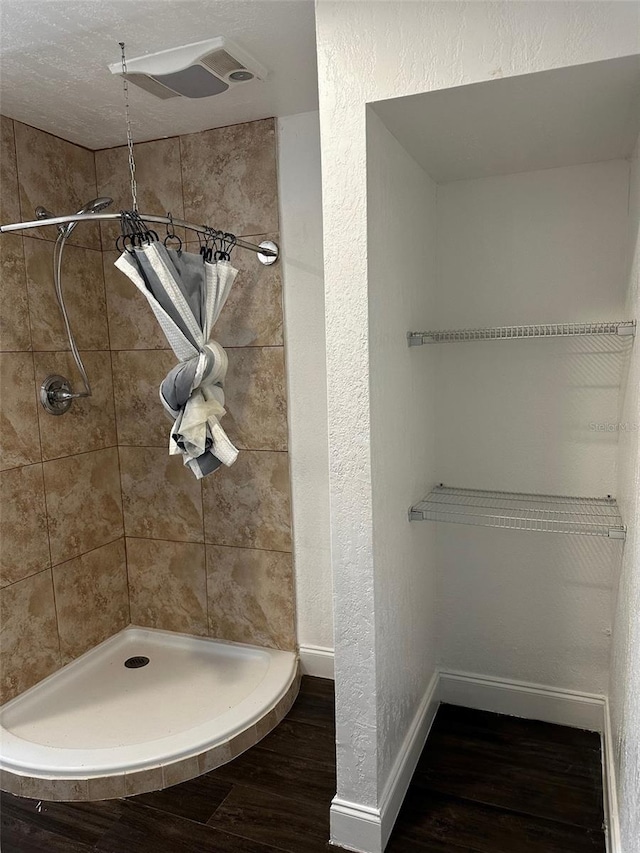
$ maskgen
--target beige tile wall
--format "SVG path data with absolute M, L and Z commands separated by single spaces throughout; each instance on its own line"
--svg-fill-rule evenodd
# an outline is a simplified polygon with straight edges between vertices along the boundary
M 0 615 L 0 701 L 6 701 L 132 621 L 136 624 L 286 649 L 296 647 L 280 265 L 262 267 L 252 253 L 236 251 L 232 261 L 241 270 L 214 334 L 229 354 L 226 428 L 242 452 L 236 464 L 198 482 L 167 450 L 169 423 L 158 400 L 158 384 L 175 361 L 145 300 L 115 267 L 114 228 L 77 227 L 64 258 L 64 285 L 71 321 L 93 387 L 94 397 L 77 403 L 60 419 L 46 414 L 37 401 L 37 388 L 48 373 L 63 373 L 79 383 L 55 300 L 52 276 L 53 229 L 0 238 Z M 256 241 L 278 238 L 278 209 L 274 120 L 264 120 L 135 146 L 140 207 L 227 229 Z M 38 203 L 57 213 L 77 209 L 95 195 L 112 195 L 115 209 L 130 207 L 124 148 L 93 152 L 2 117 L 2 222 L 30 219 Z
M 100 236 L 96 227 L 84 226 L 76 230 L 64 256 L 64 282 L 70 317 L 95 391 L 92 399 L 75 402 L 70 413 L 58 418 L 46 414 L 37 401 L 37 388 L 49 373 L 62 373 L 79 382 L 65 336 L 52 285 L 53 229 L 1 236 L 0 251 L 0 701 L 6 701 L 130 622 L 112 373 Z M 22 124 L 1 118 L 2 223 L 31 219 L 36 205 L 43 204 L 53 212 L 75 210 L 97 194 L 94 153 Z
M 228 351 L 227 415 L 222 423 L 242 451 L 236 464 L 198 482 L 167 449 L 169 424 L 158 399 L 158 384 L 175 361 L 144 299 L 114 266 L 113 231 L 104 230 L 104 262 L 122 487 L 132 621 L 137 624 L 287 649 L 295 648 L 295 628 L 281 279 L 279 266 L 262 267 L 252 253 L 237 251 L 232 258 L 240 273 L 213 335 Z M 136 172 L 141 207 L 212 225 L 255 240 L 278 239 L 278 214 L 275 121 L 266 120 L 136 145 Z M 96 151 L 97 194 L 113 196 L 117 208 L 130 207 L 125 148 Z M 198 243 L 189 243 L 188 250 L 197 251 Z

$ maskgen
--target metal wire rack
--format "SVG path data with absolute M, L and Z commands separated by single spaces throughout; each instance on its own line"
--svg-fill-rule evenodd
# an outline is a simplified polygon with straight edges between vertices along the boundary
M 548 324 L 538 324 L 522 326 L 508 326 L 491 328 L 435 331 L 414 331 L 407 334 L 409 347 L 433 343 L 458 342 L 488 340 L 502 340 L 597 335 L 634 336 L 636 331 L 636 320 L 603 322 Z
M 603 536 L 615 539 L 625 539 L 626 533 L 615 499 L 609 496 L 605 498 L 594 498 L 518 493 L 456 488 L 439 485 L 426 498 L 410 508 L 409 517 L 410 521 L 421 520 L 441 521 L 479 526 L 531 531 Z

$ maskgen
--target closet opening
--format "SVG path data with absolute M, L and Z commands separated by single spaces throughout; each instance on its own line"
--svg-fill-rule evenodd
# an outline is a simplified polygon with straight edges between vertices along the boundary
M 637 343 L 637 272 L 632 264 L 638 240 L 638 134 L 640 130 L 640 64 L 633 56 L 456 87 L 367 105 L 367 200 L 371 423 L 375 563 L 393 562 L 393 543 L 414 562 L 403 594 L 423 597 L 422 624 L 414 627 L 425 650 L 422 683 L 438 680 L 438 701 L 602 733 L 609 685 L 616 591 L 629 526 L 637 523 L 624 481 L 635 460 L 628 375 Z M 403 449 L 391 451 L 392 428 L 401 431 Z

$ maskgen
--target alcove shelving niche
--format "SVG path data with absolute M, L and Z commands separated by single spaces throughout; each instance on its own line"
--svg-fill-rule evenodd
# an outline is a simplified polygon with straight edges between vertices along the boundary
M 514 530 L 586 535 L 622 540 L 626 539 L 626 529 L 614 498 L 609 495 L 601 498 L 534 494 L 449 487 L 441 484 L 409 509 L 409 521 L 435 521 Z M 633 341 L 638 323 L 634 320 L 604 322 L 519 325 L 471 329 L 407 332 L 408 346 L 477 341 L 502 341 L 587 336 L 614 336 Z
M 421 412 L 424 447 L 431 446 L 424 470 L 424 488 L 440 482 L 468 488 L 437 487 L 419 501 L 415 481 L 411 486 L 409 519 L 528 531 L 583 535 L 574 548 L 597 547 L 594 537 L 623 540 L 626 532 L 615 498 L 620 433 L 595 430 L 591 422 L 618 429 L 628 358 L 636 334 L 628 252 L 636 244 L 628 203 L 632 160 L 640 128 L 637 101 L 640 84 L 637 56 L 618 59 L 456 87 L 377 103 L 372 109 L 426 177 L 424 185 L 414 178 L 423 195 L 412 202 L 423 229 L 408 287 L 416 290 L 415 302 L 406 316 L 431 318 L 429 323 L 405 333 L 413 354 L 404 368 L 412 378 L 412 404 L 429 403 Z M 473 549 L 505 548 L 490 535 L 450 529 L 449 565 L 463 566 L 486 556 Z M 370 226 L 373 243 L 395 230 L 392 220 L 378 233 Z M 541 549 L 556 547 L 558 564 L 565 565 L 561 541 L 555 544 L 540 542 Z M 565 322 L 510 324 L 544 317 Z M 466 553 L 455 545 L 462 541 L 475 543 Z
M 351 435 L 371 466 L 340 465 L 371 490 L 371 524 L 364 542 L 355 510 L 341 534 L 350 564 L 339 575 L 342 601 L 359 601 L 361 576 L 374 591 L 376 618 L 362 612 L 362 636 L 374 636 L 383 653 L 375 660 L 387 701 L 410 695 L 426 709 L 434 672 L 443 686 L 442 702 L 581 728 L 600 729 L 602 721 L 585 717 L 586 697 L 608 695 L 617 631 L 618 598 L 637 528 L 634 477 L 638 431 L 638 255 L 640 232 L 640 65 L 634 56 L 454 86 L 370 104 L 367 108 L 367 398 L 361 378 L 348 387 L 368 405 L 370 435 L 353 422 Z M 337 609 L 341 624 L 352 630 L 349 611 Z M 363 334 L 359 316 L 349 328 Z

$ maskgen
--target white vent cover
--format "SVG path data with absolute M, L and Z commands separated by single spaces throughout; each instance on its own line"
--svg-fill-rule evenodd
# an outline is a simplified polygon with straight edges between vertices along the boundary
M 159 98 L 164 99 L 179 97 L 178 93 L 157 82 L 154 78 L 145 74 L 141 74 L 137 73 L 133 74 L 128 73 L 125 75 L 127 80 Z
M 242 70 L 244 67 L 240 61 L 236 59 L 225 50 L 220 49 L 204 56 L 200 61 L 217 75 L 223 78 L 227 76 L 234 71 Z
M 201 98 L 223 93 L 233 86 L 242 85 L 257 79 L 262 80 L 268 75 L 268 70 L 232 41 L 223 36 L 127 60 L 127 80 L 159 98 L 164 99 L 180 96 L 191 98 Z M 108 66 L 112 74 L 122 75 L 122 67 L 119 61 Z

